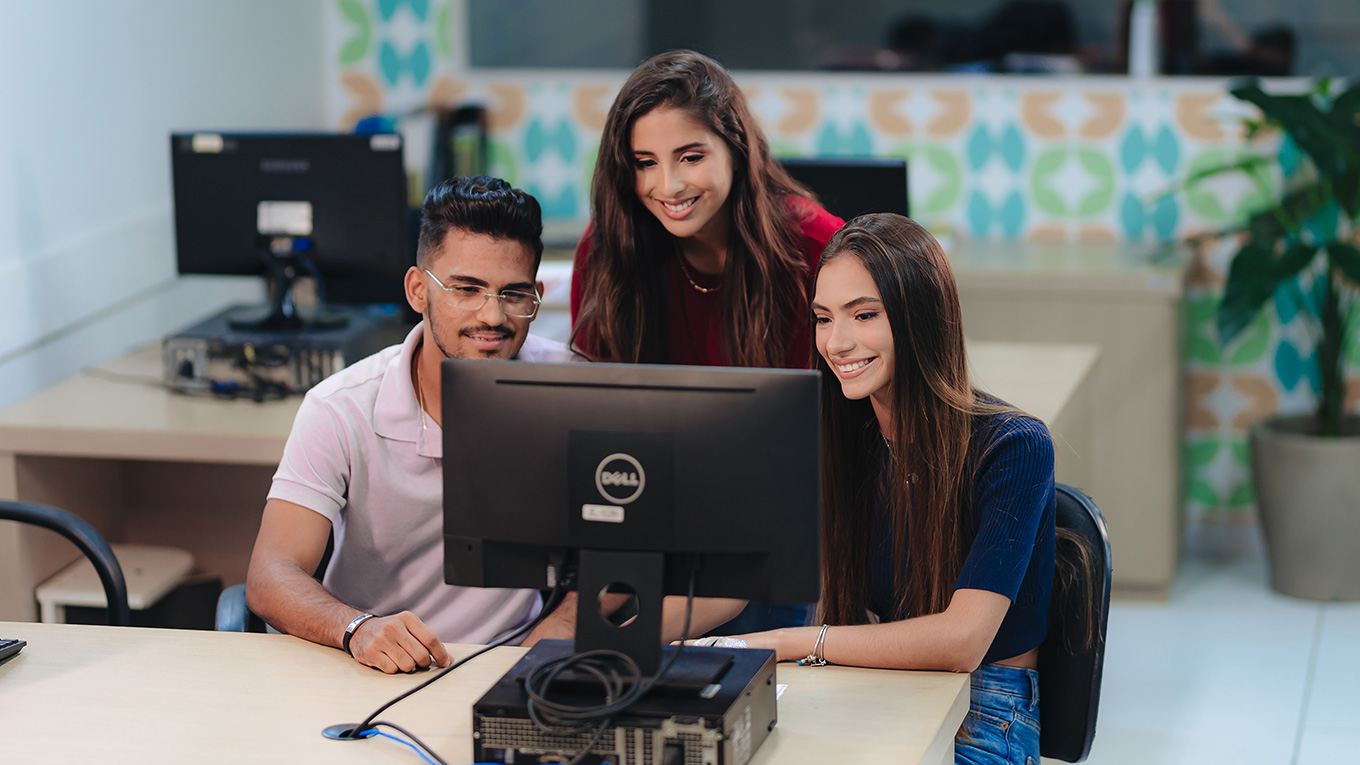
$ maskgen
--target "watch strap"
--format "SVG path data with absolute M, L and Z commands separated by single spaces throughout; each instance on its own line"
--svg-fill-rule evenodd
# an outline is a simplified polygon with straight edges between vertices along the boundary
M 353 654 L 350 647 L 352 638 L 356 630 L 367 620 L 375 617 L 374 613 L 363 613 L 353 619 L 345 629 L 342 641 L 342 647 L 345 652 L 353 658 Z

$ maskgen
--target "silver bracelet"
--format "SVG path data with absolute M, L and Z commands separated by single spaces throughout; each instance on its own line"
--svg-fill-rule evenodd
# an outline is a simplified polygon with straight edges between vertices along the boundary
M 824 656 L 824 646 L 825 638 L 829 625 L 823 624 L 820 631 L 811 653 L 803 659 L 796 663 L 800 666 L 824 666 L 828 664 Z

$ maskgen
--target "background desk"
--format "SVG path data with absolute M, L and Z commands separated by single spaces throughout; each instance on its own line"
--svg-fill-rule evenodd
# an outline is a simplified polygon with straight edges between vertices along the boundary
M 225 585 L 243 582 L 264 502 L 300 399 L 255 404 L 173 394 L 148 381 L 160 375 L 159 347 L 146 347 L 110 364 L 107 370 L 135 377 L 121 380 L 85 373 L 0 412 L 0 498 L 36 501 L 67 509 L 89 520 L 109 541 L 179 546 L 193 552 L 198 568 L 222 576 Z M 984 387 L 1048 422 L 1058 444 L 1059 480 L 1085 486 L 1086 461 L 1080 457 L 1090 439 L 1091 399 L 1086 387 L 1099 353 L 1091 346 L 977 343 L 969 345 L 974 368 Z M 0 619 L 33 620 L 38 617 L 33 595 L 36 585 L 79 556 L 76 550 L 53 532 L 0 521 Z
M 0 665 L 0 733 L 4 762 L 19 765 L 55 762 L 141 763 L 310 762 L 412 765 L 421 762 L 411 750 L 387 739 L 338 743 L 319 734 L 328 725 L 360 721 L 380 705 L 428 676 L 391 676 L 363 667 L 339 652 L 287 636 L 0 622 L 0 636 L 23 638 L 30 644 L 15 658 Z M 948 673 L 801 667 L 780 663 L 776 680 L 789 686 L 779 702 L 779 723 L 751 763 L 953 763 L 953 735 L 968 710 L 968 675 Z M 478 659 L 384 713 L 382 718 L 407 728 L 451 762 L 468 762 L 471 756 L 471 704 L 525 652 L 519 648 L 502 648 Z M 449 646 L 455 656 L 467 655 L 473 646 Z
M 1182 368 L 1180 349 L 1185 264 L 1180 258 L 1150 259 L 1155 245 L 1135 243 L 1050 244 L 964 240 L 947 247 L 959 290 L 966 335 L 974 340 L 1077 343 L 1097 344 L 1102 358 L 1091 385 L 1095 402 L 1089 451 L 1090 481 L 1078 484 L 1092 495 L 1108 522 L 1115 567 L 1113 582 L 1117 595 L 1164 597 L 1173 581 L 1180 543 L 1180 455 Z

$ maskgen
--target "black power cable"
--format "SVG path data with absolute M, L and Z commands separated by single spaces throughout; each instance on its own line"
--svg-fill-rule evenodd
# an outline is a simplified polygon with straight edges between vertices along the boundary
M 697 568 L 691 570 L 681 641 L 655 675 L 644 685 L 640 669 L 634 659 L 621 652 L 612 650 L 596 650 L 578 653 L 547 662 L 534 669 L 525 680 L 525 690 L 528 697 L 527 712 L 533 723 L 545 733 L 561 735 L 576 735 L 595 727 L 594 738 L 566 764 L 578 765 L 599 741 L 616 716 L 650 692 L 673 665 L 681 653 L 690 628 L 697 573 Z M 565 672 L 570 670 L 585 673 L 597 681 L 604 695 L 603 704 L 586 704 L 554 701 L 549 698 L 554 682 Z
M 433 750 L 408 732 L 391 723 L 375 720 L 379 715 L 401 701 L 429 686 L 457 668 L 497 647 L 504 645 L 526 634 L 539 625 L 560 603 L 571 583 L 565 577 L 559 577 L 558 582 L 538 616 L 518 629 L 456 661 L 414 687 L 383 704 L 360 723 L 336 735 L 334 731 L 343 726 L 332 726 L 323 733 L 339 740 L 357 740 L 365 738 L 380 726 L 391 727 L 401 732 L 413 741 L 437 762 L 447 764 Z

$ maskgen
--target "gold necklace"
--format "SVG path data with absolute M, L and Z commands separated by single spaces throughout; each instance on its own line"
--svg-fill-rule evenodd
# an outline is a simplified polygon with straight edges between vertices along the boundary
M 686 259 L 683 253 L 677 252 L 677 256 L 682 272 L 693 288 L 701 293 L 711 293 L 721 290 L 722 284 L 712 287 L 706 288 L 699 285 L 690 274 L 686 263 Z
M 416 377 L 416 388 L 421 425 L 421 430 L 422 438 L 427 452 L 432 452 L 429 441 L 426 420 L 426 414 L 423 397 L 423 384 L 420 371 L 419 358 L 417 357 L 412 361 L 415 367 Z M 437 470 L 439 466 L 432 455 L 428 457 L 433 465 Z

